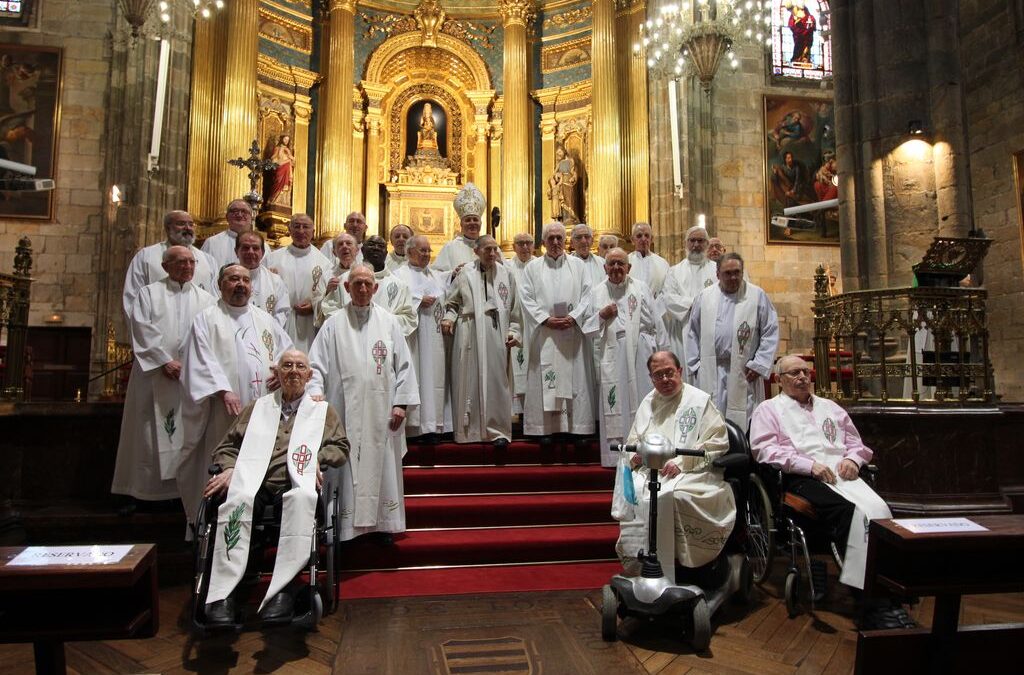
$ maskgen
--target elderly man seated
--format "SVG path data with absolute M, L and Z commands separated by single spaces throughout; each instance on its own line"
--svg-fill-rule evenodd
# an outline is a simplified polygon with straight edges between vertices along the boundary
M 266 621 L 284 622 L 293 615 L 293 589 L 285 589 L 307 564 L 312 544 L 317 496 L 322 480 L 319 465 L 341 466 L 347 460 L 349 445 L 337 412 L 320 397 L 308 396 L 304 391 L 313 374 L 307 356 L 299 350 L 286 350 L 279 359 L 275 374 L 280 383 L 280 390 L 257 399 L 244 408 L 213 452 L 212 460 L 224 470 L 210 479 L 204 491 L 204 498 L 228 494 L 217 513 L 217 531 L 232 534 L 216 537 L 205 612 L 208 626 L 232 626 L 236 617 L 233 593 L 246 568 L 253 522 L 259 522 L 267 506 L 281 505 L 282 521 L 272 580 L 260 608 L 260 616 Z
M 727 452 L 729 444 L 725 421 L 706 392 L 684 383 L 680 361 L 671 351 L 657 351 L 648 359 L 647 366 L 654 388 L 640 403 L 627 439 L 627 444 L 635 444 L 648 434 L 660 434 L 669 440 L 673 447 L 706 451 L 706 458 L 678 457 L 669 461 L 661 470 L 657 551 L 664 570 L 670 581 L 675 579 L 673 559 L 685 568 L 697 569 L 696 580 L 704 586 L 719 578 L 715 564 L 734 526 L 736 515 L 735 499 L 731 488 L 724 480 L 724 471 L 712 466 L 712 461 Z M 635 508 L 633 520 L 621 521 L 617 552 L 629 574 L 638 573 L 637 551 L 647 547 L 646 535 L 649 504 L 646 498 L 647 468 L 640 468 L 641 458 L 635 453 L 631 458 L 636 494 L 645 496 Z
M 891 512 L 885 503 L 859 476 L 860 468 L 871 459 L 873 452 L 863 444 L 860 435 L 846 411 L 833 401 L 815 396 L 811 392 L 811 366 L 800 357 L 791 355 L 780 358 L 774 367 L 782 388 L 781 394 L 758 405 L 752 416 L 750 436 L 753 457 L 758 461 L 782 470 L 785 490 L 801 497 L 813 505 L 817 516 L 828 529 L 830 537 L 844 557 L 840 582 L 856 589 L 863 589 L 867 546 L 867 526 L 870 519 L 891 518 Z M 882 627 L 898 627 L 907 621 L 901 610 L 889 608 L 886 602 L 884 607 L 873 607 L 865 622 Z

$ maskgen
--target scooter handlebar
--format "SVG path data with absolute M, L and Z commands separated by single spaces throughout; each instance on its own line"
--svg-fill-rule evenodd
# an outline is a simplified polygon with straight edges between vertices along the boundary
M 686 456 L 703 458 L 706 454 L 704 450 L 680 449 L 676 449 L 674 453 L 678 456 Z M 609 447 L 612 452 L 617 452 L 624 450 L 627 452 L 638 452 L 638 445 L 634 444 L 611 444 Z

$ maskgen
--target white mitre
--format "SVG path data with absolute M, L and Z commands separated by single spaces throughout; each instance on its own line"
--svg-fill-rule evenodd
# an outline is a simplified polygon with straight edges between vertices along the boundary
M 486 201 L 483 194 L 474 184 L 470 182 L 465 185 L 458 193 L 455 198 L 453 204 L 454 208 L 461 219 L 467 216 L 474 215 L 482 218 L 486 207 Z

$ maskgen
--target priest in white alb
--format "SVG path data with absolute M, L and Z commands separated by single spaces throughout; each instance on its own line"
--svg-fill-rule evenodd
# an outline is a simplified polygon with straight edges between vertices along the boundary
M 598 241 L 597 254 L 602 257 L 606 256 L 608 252 L 613 248 L 619 247 L 619 239 L 616 235 L 610 234 L 604 234 L 599 237 Z
M 392 249 L 387 255 L 385 263 L 385 267 L 389 272 L 393 272 L 408 262 L 407 251 L 408 242 L 414 235 L 412 230 L 408 225 L 402 224 L 398 224 L 389 232 L 389 238 Z
M 527 351 L 522 343 L 510 348 L 510 367 L 513 392 L 513 413 L 517 415 L 522 414 L 528 368 L 527 359 Z M 534 236 L 528 233 L 517 233 L 513 239 L 513 247 L 514 255 L 503 263 L 512 274 L 516 284 L 517 293 L 521 292 L 522 273 L 528 263 L 533 260 Z M 520 327 L 522 322 L 520 317 Z
M 145 501 L 171 500 L 179 498 L 175 475 L 181 452 L 183 433 L 181 410 L 181 346 L 196 314 L 217 301 L 214 297 L 191 283 L 196 262 L 190 249 L 182 246 L 170 246 L 163 254 L 166 277 L 142 288 L 133 304 L 128 323 L 135 357 L 125 399 L 120 436 L 111 491 Z
M 397 321 L 390 313 L 371 301 L 377 286 L 372 267 L 358 263 L 350 272 L 345 284 L 352 301 L 324 322 L 310 352 L 314 375 L 308 391 L 312 395 L 322 395 L 339 411 L 350 442 L 350 459 L 332 479 L 340 481 L 342 504 L 337 536 L 342 542 L 367 533 L 379 533 L 381 542 L 391 543 L 391 534 L 405 531 L 405 512 L 402 476 L 402 459 L 406 448 L 404 427 L 407 407 L 419 404 L 418 385 L 405 338 Z
M 591 228 L 582 222 L 573 226 L 571 233 L 571 245 L 573 250 L 572 255 L 582 261 L 590 274 L 592 287 L 604 282 L 606 277 L 605 266 L 605 260 L 602 256 L 591 253 L 591 247 L 593 243 L 593 233 Z
M 499 264 L 500 250 L 493 237 L 485 234 L 476 240 L 477 262 L 464 267 L 448 291 L 443 328 L 445 333 L 454 336 L 453 353 L 458 358 L 458 367 L 452 374 L 452 421 L 456 443 L 479 442 L 493 442 L 497 449 L 506 448 L 511 438 L 512 390 L 507 363 L 508 349 L 520 343 L 521 338 L 514 277 L 504 265 Z
M 256 231 L 241 232 L 235 239 L 237 261 L 249 270 L 251 286 L 250 304 L 260 308 L 273 316 L 283 328 L 287 328 L 291 312 L 288 288 L 280 276 L 261 264 L 264 258 L 265 244 L 262 234 Z
M 765 292 L 743 278 L 743 260 L 738 253 L 727 253 L 722 257 L 717 270 L 718 283 L 703 289 L 693 303 L 686 339 L 686 364 L 693 379 L 699 388 L 711 394 L 717 407 L 741 429 L 746 431 L 752 411 L 765 397 L 764 383 L 769 377 L 778 345 L 779 327 L 776 310 Z
M 437 442 L 439 434 L 452 432 L 451 408 L 448 394 L 448 375 L 442 325 L 445 308 L 445 284 L 441 276 L 430 267 L 431 247 L 429 239 L 421 234 L 411 238 L 406 245 L 408 262 L 400 267 L 395 275 L 406 282 L 410 290 L 412 306 L 418 317 L 416 330 L 407 337 L 412 361 L 418 380 L 420 404 L 408 410 L 406 429 L 407 438 L 420 438 L 424 442 Z
M 143 287 L 164 278 L 167 274 L 163 267 L 163 254 L 170 246 L 185 246 L 191 251 L 196 263 L 192 284 L 212 294 L 216 294 L 218 268 L 212 258 L 193 245 L 195 240 L 195 225 L 192 216 L 184 211 L 170 211 L 164 216 L 163 225 L 166 235 L 166 240 L 143 248 L 135 254 L 129 264 L 123 288 L 123 306 L 126 316 L 130 315 L 135 298 Z
M 289 246 L 277 249 L 266 257 L 264 264 L 280 276 L 289 290 L 289 302 L 292 312 L 286 329 L 298 350 L 308 350 L 315 335 L 315 310 L 324 294 L 332 271 L 332 263 L 311 245 L 314 228 L 312 219 L 307 214 L 293 214 L 288 225 L 289 232 L 292 242 Z
M 478 188 L 472 183 L 467 183 L 458 193 L 453 203 L 454 208 L 460 219 L 460 234 L 444 245 L 435 260 L 433 266 L 436 271 L 454 273 L 448 277 L 453 279 L 463 265 L 472 263 L 476 260 L 475 249 L 475 241 L 480 235 L 483 215 L 486 208 L 486 200 Z
M 628 255 L 631 268 L 630 276 L 645 282 L 657 299 L 662 291 L 670 267 L 668 262 L 652 250 L 653 238 L 653 231 L 650 224 L 643 222 L 638 222 L 633 225 L 631 241 L 636 249 Z
M 249 271 L 240 264 L 221 268 L 219 280 L 220 300 L 197 314 L 186 338 L 182 363 L 183 406 L 182 415 L 185 430 L 176 478 L 188 520 L 194 521 L 207 477 L 210 455 L 243 407 L 268 392 L 267 380 L 272 376 L 271 367 L 292 344 L 291 339 L 276 320 L 263 310 L 250 304 L 251 286 Z
M 234 199 L 228 205 L 225 212 L 225 218 L 228 228 L 206 239 L 201 249 L 215 261 L 215 269 L 219 270 L 224 265 L 240 262 L 236 255 L 238 234 L 253 232 L 253 209 L 244 199 Z M 263 255 L 267 255 L 269 251 L 264 242 Z
M 581 329 L 592 312 L 590 276 L 581 261 L 565 254 L 565 228 L 561 223 L 553 222 L 544 226 L 543 237 L 545 255 L 528 263 L 524 271 L 519 297 L 523 319 L 524 343 L 528 350 L 529 367 L 524 404 L 524 434 L 542 437 L 541 444 L 549 445 L 553 434 L 588 435 L 594 433 L 595 419 L 592 395 L 594 383 L 588 379 L 587 360 L 592 363 L 593 351 L 588 349 Z
M 701 226 L 695 226 L 686 231 L 686 239 L 687 257 L 672 267 L 668 272 L 660 301 L 665 310 L 664 323 L 669 336 L 671 350 L 685 362 L 685 337 L 688 326 L 691 308 L 695 298 L 704 288 L 714 285 L 717 281 L 717 264 L 706 257 L 705 253 L 708 241 L 707 231 Z M 684 379 L 689 374 L 684 370 Z
M 358 211 L 354 211 L 347 216 L 343 226 L 343 231 L 353 237 L 356 247 L 355 256 L 353 264 L 357 262 L 362 262 L 362 254 L 361 249 L 368 227 L 364 215 Z M 326 257 L 333 263 L 337 263 L 334 240 L 328 239 L 322 245 L 320 251 Z
M 645 369 L 647 360 L 666 339 L 654 311 L 655 301 L 644 283 L 628 277 L 627 253 L 621 248 L 610 250 L 604 264 L 607 271 L 606 279 L 594 287 L 592 295 L 592 313 L 582 330 L 594 343 L 597 368 L 598 417 L 602 466 L 616 466 L 617 454 L 609 450 L 609 444 L 624 442 L 639 404 L 653 387 Z

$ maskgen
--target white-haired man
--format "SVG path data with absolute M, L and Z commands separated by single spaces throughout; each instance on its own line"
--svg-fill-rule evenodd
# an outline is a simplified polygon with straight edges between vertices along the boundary
M 760 288 L 743 279 L 743 259 L 738 253 L 727 253 L 722 259 L 717 272 L 719 282 L 702 290 L 693 303 L 686 339 L 686 362 L 693 379 L 701 389 L 708 392 L 724 415 L 742 429 L 746 429 L 753 409 L 764 399 L 764 380 L 769 378 L 778 344 L 779 330 L 777 313 L 766 293 Z
M 597 254 L 602 257 L 605 257 L 609 251 L 613 248 L 619 247 L 619 237 L 613 234 L 604 234 L 599 237 Z
M 292 242 L 289 246 L 275 250 L 266 259 L 265 265 L 281 276 L 289 290 L 289 302 L 292 310 L 286 330 L 294 342 L 297 349 L 308 350 L 315 335 L 315 310 L 326 291 L 327 283 L 333 267 L 330 261 L 311 245 L 314 229 L 313 220 L 307 214 L 292 214 L 288 227 Z
M 526 381 L 528 370 L 528 353 L 522 342 L 510 349 L 510 367 L 513 392 L 513 413 L 520 416 L 523 412 L 523 401 L 526 389 Z M 522 273 L 528 263 L 534 259 L 534 236 L 529 233 L 517 233 L 513 239 L 513 247 L 514 255 L 503 263 L 512 274 L 516 284 L 517 293 L 521 293 L 522 279 Z M 517 303 L 521 313 L 521 304 Z M 522 320 L 520 316 L 520 327 L 522 327 Z
M 606 260 L 601 256 L 591 253 L 591 247 L 593 243 L 593 230 L 583 222 L 572 227 L 571 234 L 571 243 L 573 250 L 572 254 L 583 262 L 590 274 L 592 287 L 604 282 L 606 275 L 604 265 Z
M 217 269 L 227 264 L 233 264 L 239 262 L 236 256 L 238 235 L 247 232 L 253 232 L 253 209 L 244 199 L 234 199 L 226 206 L 225 219 L 229 228 L 206 239 L 201 249 L 213 258 Z M 266 256 L 270 252 L 264 243 L 263 255 Z
M 687 257 L 672 267 L 668 273 L 661 298 L 665 311 L 665 326 L 669 336 L 671 351 L 679 355 L 685 360 L 685 336 L 694 299 L 703 289 L 716 283 L 717 279 L 717 264 L 713 261 L 708 260 L 705 254 L 708 239 L 706 230 L 701 226 L 693 226 L 686 233 Z M 684 377 L 689 374 L 684 369 Z
M 256 231 L 240 232 L 235 239 L 237 262 L 249 270 L 252 292 L 249 304 L 259 307 L 276 318 L 283 328 L 287 329 L 291 310 L 288 289 L 281 277 L 262 264 L 264 257 L 265 243 L 262 235 Z
M 587 362 L 593 360 L 593 351 L 588 349 L 581 328 L 586 322 L 592 310 L 590 277 L 580 260 L 565 255 L 565 226 L 554 221 L 544 226 L 543 233 L 545 255 L 528 263 L 524 270 L 520 298 L 523 321 L 524 343 L 528 351 L 528 371 L 525 400 L 524 433 L 542 437 L 542 444 L 550 444 L 552 434 L 590 435 L 594 432 L 595 411 L 592 400 L 593 383 L 588 380 Z
M 347 215 L 343 225 L 343 231 L 354 238 L 356 249 L 353 264 L 362 262 L 362 253 L 361 249 L 368 227 L 364 215 L 358 211 L 354 211 Z M 337 236 L 333 239 L 328 239 L 324 241 L 321 247 L 320 252 L 334 264 L 336 255 L 335 243 Z
M 443 246 L 434 263 L 433 268 L 440 272 L 452 272 L 452 279 L 464 265 L 470 264 L 476 260 L 475 243 L 481 232 L 483 214 L 486 208 L 486 200 L 478 188 L 472 183 L 467 183 L 458 193 L 453 202 L 453 206 L 460 219 L 460 234 Z
M 193 245 L 195 240 L 195 225 L 192 216 L 183 210 L 169 211 L 164 217 L 163 224 L 167 240 L 143 248 L 136 253 L 129 264 L 123 288 L 123 306 L 126 316 L 130 316 L 135 298 L 143 287 L 166 277 L 167 273 L 163 266 L 163 255 L 170 246 L 184 246 L 190 250 L 195 260 L 195 271 L 191 282 L 196 286 L 212 294 L 216 293 L 218 268 L 212 258 Z
M 630 276 L 646 283 L 655 297 L 659 297 L 662 291 L 669 268 L 668 261 L 652 251 L 653 237 L 653 231 L 651 225 L 645 222 L 638 222 L 633 225 L 631 241 L 636 249 L 628 255 L 631 268 Z
M 390 231 L 389 236 L 392 248 L 392 251 L 388 253 L 385 263 L 385 268 L 392 273 L 407 262 L 407 250 L 408 242 L 414 235 L 413 230 L 407 225 L 403 224 L 399 224 Z

